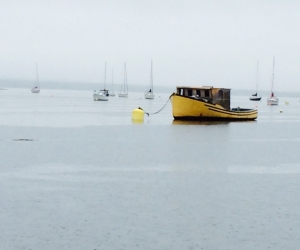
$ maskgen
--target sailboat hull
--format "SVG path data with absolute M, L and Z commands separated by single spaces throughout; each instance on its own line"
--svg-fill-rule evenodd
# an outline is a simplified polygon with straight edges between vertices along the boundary
M 33 93 L 40 93 L 40 89 L 38 88 L 32 88 L 31 91 Z
M 257 110 L 252 109 L 248 109 L 238 108 L 228 110 L 217 104 L 211 104 L 207 102 L 197 99 L 190 97 L 182 96 L 174 93 L 171 97 L 172 111 L 174 119 L 183 120 L 197 120 L 202 121 L 209 120 L 213 121 L 224 120 L 240 121 L 247 120 L 255 120 L 257 117 Z
M 144 95 L 145 99 L 154 99 L 155 95 L 151 92 L 145 92 Z
M 279 99 L 275 97 L 271 97 L 267 99 L 267 105 L 278 105 L 279 103 Z
M 128 97 L 128 93 L 120 92 L 118 94 L 119 97 Z
M 259 101 L 262 99 L 260 98 L 262 97 L 253 96 L 249 97 L 249 100 L 252 101 Z
M 94 101 L 108 101 L 108 96 L 101 92 L 97 93 L 94 93 L 93 96 Z
M 274 77 L 275 60 L 275 56 L 273 59 L 273 70 L 272 81 L 271 90 L 271 94 L 269 98 L 267 98 L 267 105 L 278 105 L 279 101 L 280 100 L 276 97 L 275 96 L 273 91 Z

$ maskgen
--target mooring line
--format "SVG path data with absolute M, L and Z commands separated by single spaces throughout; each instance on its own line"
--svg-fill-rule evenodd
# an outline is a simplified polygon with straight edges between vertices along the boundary
M 140 107 L 137 109 L 140 109 L 144 111 L 146 115 L 147 113 L 148 117 L 149 115 L 153 115 L 158 113 L 163 110 L 163 109 L 167 104 L 170 100 L 173 95 L 174 94 L 170 95 L 170 96 L 167 101 L 162 107 L 163 108 L 161 108 L 157 111 L 153 113 L 149 113 L 145 111 L 145 110 Z

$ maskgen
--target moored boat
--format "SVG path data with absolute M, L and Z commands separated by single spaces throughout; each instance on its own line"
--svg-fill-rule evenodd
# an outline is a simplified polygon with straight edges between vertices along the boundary
M 275 96 L 273 92 L 271 92 L 271 94 L 269 98 L 267 98 L 267 105 L 278 105 L 279 101 L 280 100 L 276 97 Z
M 121 85 L 121 88 L 119 92 L 118 91 L 118 96 L 121 97 L 128 97 L 128 89 L 127 76 L 126 67 L 126 63 L 125 61 L 124 68 L 124 81 L 123 88 Z
M 36 86 L 32 87 L 31 92 L 34 93 L 40 93 L 40 84 L 39 80 L 38 67 L 36 63 Z
M 250 101 L 260 101 L 261 99 L 261 97 L 256 95 L 258 94 L 257 93 L 255 94 L 254 94 L 251 96 L 249 98 Z
M 108 95 L 109 97 L 108 90 L 103 89 L 105 90 L 99 90 L 98 93 L 95 89 L 94 92 L 93 97 L 94 101 L 108 101 Z
M 107 89 L 106 88 L 106 63 L 105 61 L 105 66 L 104 83 L 104 89 L 98 91 L 98 93 L 95 89 L 94 92 L 93 97 L 94 101 L 108 101 L 109 93 Z
M 155 96 L 153 90 L 153 81 L 152 66 L 152 59 L 151 61 L 151 68 L 150 83 L 150 88 L 148 92 L 147 90 L 144 94 L 145 99 L 154 99 Z
M 271 92 L 270 97 L 267 98 L 267 105 L 278 105 L 279 103 L 279 99 L 275 96 L 273 91 L 274 81 L 274 76 L 275 60 L 275 56 L 273 59 L 273 73 L 272 77 Z
M 31 91 L 33 93 L 40 93 L 40 90 L 38 86 L 36 86 L 32 88 Z
M 255 94 L 252 94 L 249 98 L 250 101 L 259 101 L 262 99 L 260 98 L 262 97 L 258 96 L 257 92 L 259 79 L 259 73 L 258 75 L 259 70 L 258 69 L 258 61 L 257 64 L 257 77 L 256 90 Z
M 230 89 L 224 88 L 215 88 L 211 86 L 195 87 L 179 86 L 177 88 L 177 92 L 171 95 L 172 110 L 174 119 L 183 120 L 228 120 L 255 120 L 257 117 L 257 110 L 253 109 L 239 108 L 241 107 L 234 108 L 230 108 Z

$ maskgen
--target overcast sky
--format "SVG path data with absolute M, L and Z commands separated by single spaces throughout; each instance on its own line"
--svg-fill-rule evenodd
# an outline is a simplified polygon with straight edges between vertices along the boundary
M 300 1 L 256 0 L 243 1 L 217 0 L 101 0 L 35 0 L 1 0 L 0 15 L 0 79 L 22 79 L 29 80 L 35 78 L 35 64 L 38 63 L 40 80 L 45 81 L 103 82 L 105 60 L 107 64 L 107 82 L 111 82 L 112 68 L 114 72 L 114 81 L 118 83 L 123 81 L 123 70 L 125 60 L 127 65 L 128 84 L 148 85 L 150 80 L 150 65 L 153 58 L 153 71 L 154 85 L 168 86 L 185 85 L 212 85 L 218 87 L 245 89 L 255 89 L 258 60 L 260 76 L 259 89 L 269 90 L 271 86 L 273 57 L 275 57 L 275 74 L 274 89 L 291 91 L 293 89 L 300 90 Z

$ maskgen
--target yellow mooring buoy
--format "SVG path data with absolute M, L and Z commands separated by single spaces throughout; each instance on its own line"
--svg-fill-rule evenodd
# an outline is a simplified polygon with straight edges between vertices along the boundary
M 144 120 L 144 115 L 145 113 L 143 109 L 139 107 L 139 108 L 133 110 L 132 113 L 132 121 L 138 123 L 142 123 Z

